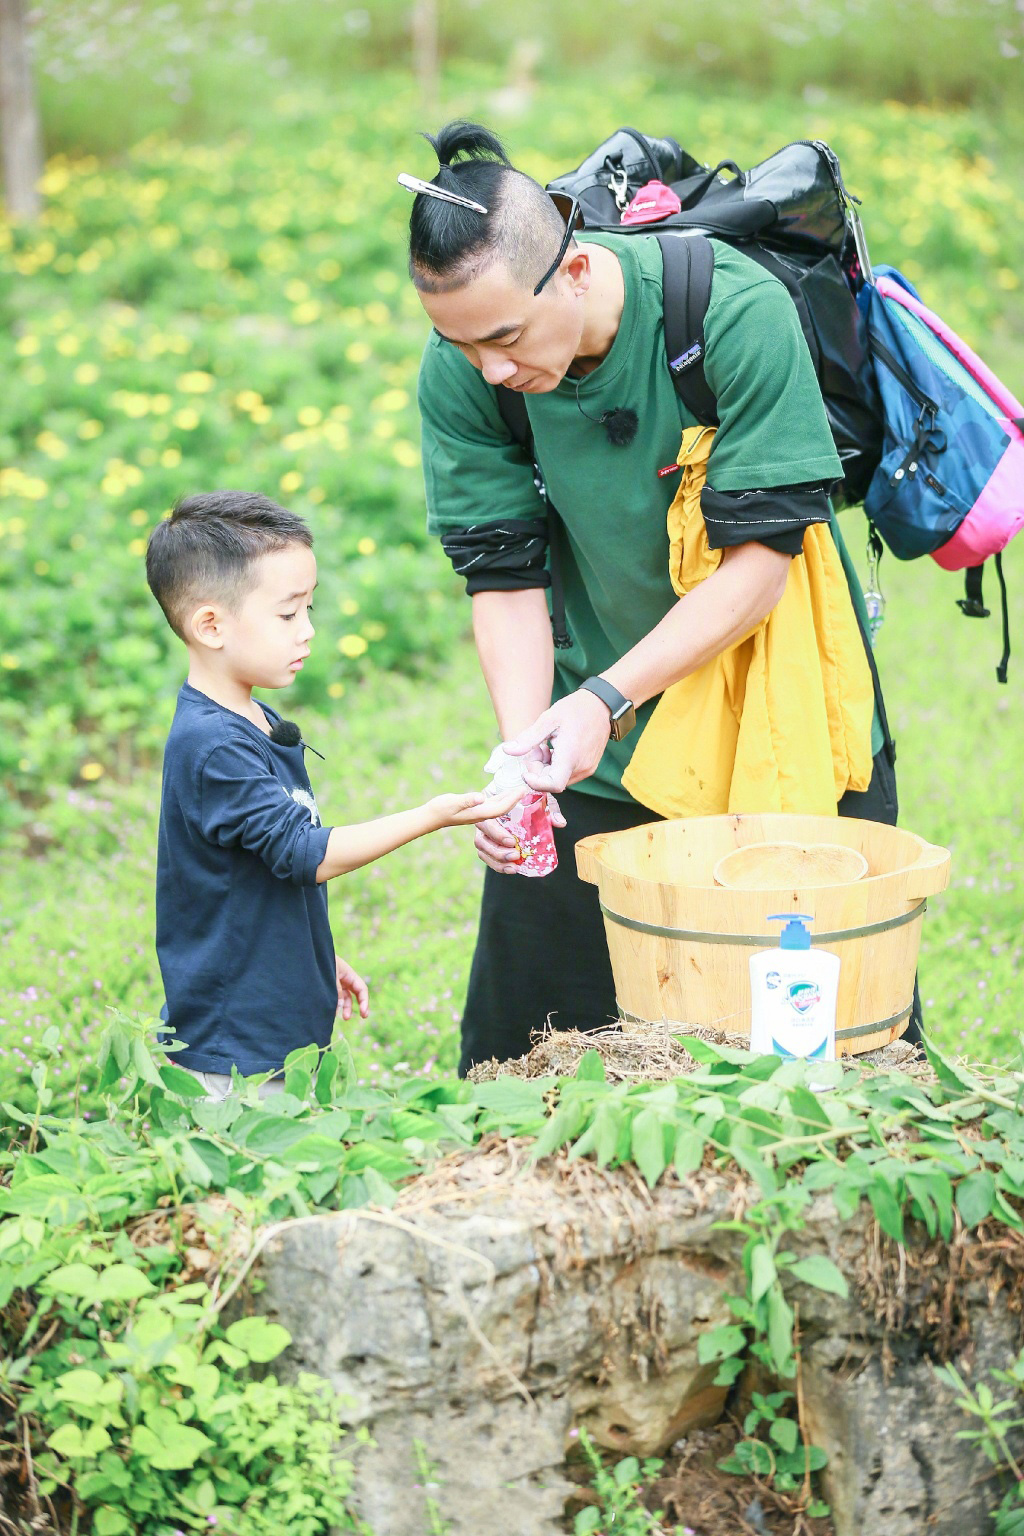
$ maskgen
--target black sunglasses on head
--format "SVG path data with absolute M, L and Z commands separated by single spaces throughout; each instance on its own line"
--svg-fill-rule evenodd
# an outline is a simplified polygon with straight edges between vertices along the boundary
M 539 294 L 560 266 L 575 232 L 585 226 L 578 199 L 566 193 L 548 191 L 547 194 L 566 223 L 565 233 L 557 254 L 554 260 L 534 289 L 534 297 Z

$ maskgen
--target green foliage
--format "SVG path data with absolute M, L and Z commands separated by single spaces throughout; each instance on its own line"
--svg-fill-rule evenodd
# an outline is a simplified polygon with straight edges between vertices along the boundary
M 667 1530 L 661 1523 L 661 1513 L 648 1511 L 641 1499 L 644 1485 L 656 1479 L 664 1463 L 658 1458 L 646 1458 L 642 1462 L 633 1456 L 623 1458 L 611 1468 L 606 1467 L 600 1453 L 585 1429 L 580 1429 L 578 1440 L 592 1474 L 592 1486 L 599 1502 L 588 1505 L 576 1515 L 573 1528 L 574 1536 L 654 1536 Z M 682 1528 L 677 1526 L 674 1533 L 680 1533 Z
M 1024 1350 L 1008 1369 L 993 1368 L 987 1375 L 1000 1387 L 1009 1389 L 1008 1395 L 997 1399 L 991 1387 L 984 1381 L 972 1390 L 951 1363 L 935 1367 L 937 1377 L 956 1394 L 955 1403 L 977 1426 L 956 1431 L 957 1438 L 976 1443 L 983 1453 L 1009 1484 L 998 1507 L 992 1511 L 994 1519 L 993 1536 L 1024 1536 L 1024 1470 L 1014 1449 L 1014 1441 L 1019 1448 L 1020 1433 L 1024 1428 Z

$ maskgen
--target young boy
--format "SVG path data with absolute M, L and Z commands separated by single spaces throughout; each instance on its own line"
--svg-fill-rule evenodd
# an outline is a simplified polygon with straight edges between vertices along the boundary
M 333 951 L 325 881 L 355 869 L 426 833 L 503 814 L 519 796 L 486 799 L 479 793 L 438 795 L 422 806 L 355 825 L 323 827 L 307 774 L 302 743 L 274 709 L 252 698 L 252 689 L 287 688 L 303 665 L 315 630 L 309 618 L 317 576 L 310 529 L 301 518 L 259 494 L 220 491 L 187 497 L 150 534 L 146 559 L 148 582 L 171 627 L 187 647 L 189 662 L 164 757 L 156 891 L 156 945 L 166 996 L 166 1018 L 188 1050 L 181 1063 L 217 1098 L 230 1091 L 232 1067 L 243 1075 L 280 1071 L 287 1053 L 310 1042 L 327 1047 L 338 1010 L 348 1019 L 355 999 L 364 1018 L 368 1012 L 367 984 Z

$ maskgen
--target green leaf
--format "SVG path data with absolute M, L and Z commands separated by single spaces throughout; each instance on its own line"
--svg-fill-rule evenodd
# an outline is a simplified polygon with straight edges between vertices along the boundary
M 152 1292 L 156 1288 L 141 1269 L 125 1264 L 114 1264 L 102 1272 L 98 1278 L 97 1299 L 105 1301 L 124 1301 L 136 1299 Z
M 739 1354 L 746 1348 L 746 1336 L 743 1329 L 734 1324 L 723 1324 L 698 1336 L 698 1362 L 705 1364 Z
M 968 1071 L 946 1057 L 930 1039 L 924 1038 L 922 1044 L 929 1062 L 935 1072 L 940 1084 L 953 1096 L 958 1098 L 976 1093 L 981 1085 Z
M 801 1121 L 817 1129 L 831 1129 L 831 1122 L 820 1097 L 802 1085 L 795 1085 L 787 1092 L 793 1111 Z
M 258 1363 L 266 1363 L 275 1358 L 292 1342 L 290 1333 L 282 1326 L 262 1316 L 242 1318 L 231 1324 L 226 1331 L 227 1340 L 232 1345 L 244 1351 L 251 1361 Z
M 602 1517 L 601 1512 L 595 1505 L 588 1505 L 576 1515 L 573 1528 L 574 1536 L 589 1536 L 598 1530 Z
M 677 1134 L 674 1153 L 674 1166 L 680 1177 L 686 1177 L 700 1168 L 704 1158 L 705 1140 L 698 1130 L 693 1126 L 681 1128 Z
M 654 1187 L 666 1167 L 665 1147 L 665 1123 L 661 1115 L 655 1110 L 648 1108 L 640 1111 L 633 1120 L 631 1135 L 631 1155 L 649 1187 Z
M 97 1299 L 99 1282 L 97 1271 L 84 1263 L 72 1263 L 53 1270 L 38 1283 L 38 1290 L 45 1294 L 55 1294 L 82 1298 L 92 1301 Z
M 68 1423 L 59 1427 L 48 1439 L 46 1443 L 59 1455 L 69 1458 L 73 1458 L 83 1455 L 83 1438 L 81 1430 L 77 1424 Z
M 743 1371 L 745 1363 L 743 1357 L 731 1357 L 722 1361 L 714 1378 L 714 1385 L 730 1386 Z
M 812 1255 L 797 1261 L 790 1266 L 790 1272 L 805 1283 L 818 1289 L 845 1298 L 850 1294 L 848 1284 L 842 1273 L 830 1258 L 823 1255 Z
M 777 1277 L 777 1271 L 774 1259 L 767 1244 L 759 1241 L 753 1247 L 750 1258 L 751 1266 L 751 1281 L 750 1296 L 752 1301 L 756 1303 L 765 1295 Z
M 867 1193 L 876 1218 L 883 1231 L 896 1241 L 902 1242 L 904 1237 L 902 1211 L 888 1183 L 880 1176 L 873 1179 L 867 1188 Z
M 202 1099 L 206 1100 L 206 1090 L 191 1073 L 170 1063 L 159 1067 L 159 1078 L 167 1091 L 179 1097 L 190 1101 Z
M 768 1344 L 773 1364 L 778 1375 L 788 1377 L 793 1376 L 793 1363 L 792 1354 L 794 1315 L 784 1297 L 780 1286 L 777 1281 L 769 1291 L 767 1297 L 768 1321 Z
M 199 1430 L 180 1423 L 162 1423 L 159 1436 L 145 1424 L 137 1424 L 132 1431 L 131 1442 L 134 1451 L 158 1470 L 184 1470 L 192 1466 L 214 1442 Z
M 247 1151 L 262 1156 L 272 1157 L 283 1152 L 295 1142 L 308 1133 L 310 1128 L 308 1121 L 261 1113 L 252 1129 L 244 1137 L 244 1145 Z
M 771 1424 L 769 1430 L 770 1437 L 785 1451 L 789 1453 L 795 1451 L 798 1440 L 799 1430 L 797 1422 L 789 1418 L 777 1418 Z
M 130 1524 L 126 1516 L 121 1511 L 108 1506 L 104 1506 L 95 1510 L 93 1517 L 93 1536 L 121 1536 L 125 1533 L 130 1532 Z
M 640 1468 L 638 1458 L 630 1456 L 618 1462 L 613 1470 L 613 1478 L 619 1488 L 624 1488 L 637 1481 L 640 1473 Z
M 769 1196 L 776 1194 L 779 1188 L 779 1182 L 776 1172 L 755 1149 L 734 1141 L 730 1143 L 730 1154 L 743 1171 L 758 1185 L 764 1195 Z
M 323 1054 L 317 1074 L 314 1091 L 315 1099 L 322 1105 L 328 1105 L 331 1101 L 334 1085 L 338 1076 L 339 1067 L 338 1058 L 331 1049 Z
M 575 1073 L 576 1080 L 585 1081 L 605 1082 L 607 1078 L 603 1060 L 597 1050 L 592 1048 L 585 1051 L 581 1057 Z
M 995 1203 L 996 1189 L 995 1179 L 991 1171 L 985 1168 L 969 1174 L 957 1184 L 955 1195 L 956 1205 L 967 1227 L 974 1227 L 991 1214 Z

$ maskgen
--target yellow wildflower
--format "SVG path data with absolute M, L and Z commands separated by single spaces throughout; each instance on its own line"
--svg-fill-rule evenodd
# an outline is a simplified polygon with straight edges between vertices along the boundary
M 333 682 L 328 685 L 326 692 L 333 699 L 338 699 L 344 696 L 345 690 L 344 684 L 340 682 Z
M 404 409 L 409 404 L 409 395 L 404 389 L 393 388 L 386 391 L 372 401 L 372 409 L 378 411 L 389 413 L 395 413 Z
M 358 540 L 357 549 L 359 554 L 363 556 L 371 556 L 377 551 L 377 543 L 372 537 L 366 536 Z
M 281 478 L 279 482 L 280 489 L 286 493 L 291 493 L 297 491 L 303 484 L 303 476 L 300 472 L 292 470 L 285 473 Z
M 177 387 L 181 392 L 196 394 L 207 393 L 215 387 L 215 378 L 207 372 L 200 370 L 194 370 L 180 375 L 176 382 Z
M 78 365 L 74 371 L 73 377 L 76 383 L 82 385 L 91 385 L 99 380 L 100 370 L 95 364 L 86 362 Z
M 338 650 L 346 657 L 350 659 L 356 659 L 362 656 L 368 649 L 368 644 L 362 635 L 350 633 L 341 637 L 338 642 Z
M 185 407 L 178 411 L 173 418 L 174 424 L 182 430 L 191 431 L 200 424 L 200 415 L 193 407 Z
M 105 771 L 103 765 L 93 759 L 83 764 L 80 770 L 80 778 L 88 782 L 93 782 L 102 777 Z

